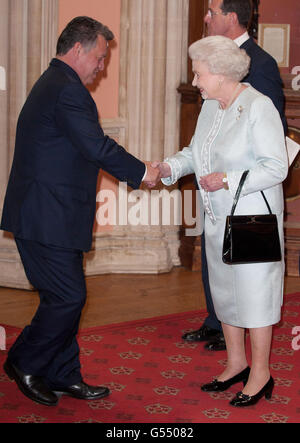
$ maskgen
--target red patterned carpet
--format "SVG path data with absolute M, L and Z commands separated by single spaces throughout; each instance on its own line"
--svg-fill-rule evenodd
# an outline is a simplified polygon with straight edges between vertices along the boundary
M 236 385 L 223 393 L 208 394 L 201 391 L 199 386 L 218 375 L 226 364 L 226 352 L 210 352 L 204 350 L 203 344 L 186 344 L 180 338 L 183 332 L 198 328 L 205 316 L 204 312 L 192 312 L 110 326 L 93 328 L 80 331 L 79 340 L 81 349 L 82 372 L 87 383 L 96 385 L 101 384 L 109 387 L 112 393 L 108 398 L 96 401 L 82 401 L 62 396 L 57 407 L 51 408 L 35 404 L 23 396 L 5 374 L 2 368 L 7 352 L 0 351 L 0 423 L 168 423 L 172 424 L 205 423 L 300 423 L 300 293 L 286 296 L 281 325 L 275 327 L 271 361 L 271 370 L 276 384 L 272 399 L 268 401 L 263 399 L 255 406 L 244 409 L 232 408 L 228 402 L 243 385 Z M 16 328 L 6 327 L 7 347 L 11 345 L 19 332 Z

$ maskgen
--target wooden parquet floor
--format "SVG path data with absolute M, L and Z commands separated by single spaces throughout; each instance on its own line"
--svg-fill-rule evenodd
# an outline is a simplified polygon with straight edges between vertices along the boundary
M 177 313 L 197 310 L 205 307 L 205 301 L 200 272 L 193 272 L 182 267 L 178 267 L 168 274 L 151 275 L 113 274 L 87 278 L 87 287 L 88 293 L 87 302 L 82 315 L 81 328 L 99 326 Z M 39 300 L 37 291 L 26 291 L 14 289 L 0 288 L 0 325 L 9 325 L 23 328 L 29 323 L 37 308 Z M 285 293 L 300 292 L 300 277 L 287 277 L 285 284 Z

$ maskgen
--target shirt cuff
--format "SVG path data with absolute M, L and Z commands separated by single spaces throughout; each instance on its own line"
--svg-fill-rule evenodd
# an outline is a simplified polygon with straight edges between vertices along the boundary
M 142 179 L 142 181 L 144 181 L 147 175 L 147 166 L 145 163 L 145 173 Z
M 172 173 L 170 177 L 161 179 L 162 183 L 167 186 L 170 186 L 174 184 L 178 181 L 181 176 L 181 166 L 178 160 L 174 157 L 172 158 L 167 158 L 163 161 L 166 163 L 170 166 L 171 170 L 171 174 Z

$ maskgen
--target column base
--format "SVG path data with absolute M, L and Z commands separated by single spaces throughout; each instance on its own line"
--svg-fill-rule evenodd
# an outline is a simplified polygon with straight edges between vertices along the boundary
M 110 273 L 143 274 L 157 274 L 170 272 L 174 266 L 180 266 L 180 260 L 178 255 L 179 239 L 176 231 L 169 230 L 167 233 L 157 229 L 146 227 L 141 227 L 124 230 L 121 228 L 115 228 L 112 233 L 97 233 L 94 238 L 92 249 L 85 256 L 85 274 L 88 276 Z

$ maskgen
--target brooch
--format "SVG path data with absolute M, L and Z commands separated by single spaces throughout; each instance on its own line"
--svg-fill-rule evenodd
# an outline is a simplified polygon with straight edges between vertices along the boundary
M 238 115 L 236 119 L 237 120 L 239 120 L 241 117 L 241 115 L 244 109 L 242 106 L 239 106 L 237 110 L 239 114 Z

